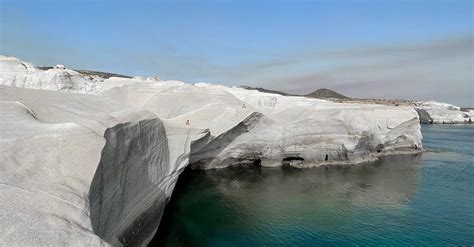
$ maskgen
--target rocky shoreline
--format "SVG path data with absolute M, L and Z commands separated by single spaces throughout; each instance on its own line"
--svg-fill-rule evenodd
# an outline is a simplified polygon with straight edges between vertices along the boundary
M 338 164 L 354 164 L 376 159 L 384 155 L 419 152 L 423 150 L 418 113 L 410 106 L 390 106 L 377 104 L 343 103 L 298 96 L 286 96 L 241 88 L 201 83 L 193 85 L 177 81 L 162 81 L 157 78 L 92 78 L 64 68 L 55 68 L 45 71 L 16 58 L 1 57 L 0 93 L 2 117 L 0 124 L 2 136 L 0 146 L 3 162 L 0 177 L 0 209 L 3 213 L 0 240 L 2 245 L 35 245 L 39 244 L 68 245 L 145 245 L 153 236 L 159 224 L 164 207 L 171 196 L 179 175 L 188 165 L 195 169 L 215 169 L 244 164 L 271 167 L 289 165 L 300 168 Z

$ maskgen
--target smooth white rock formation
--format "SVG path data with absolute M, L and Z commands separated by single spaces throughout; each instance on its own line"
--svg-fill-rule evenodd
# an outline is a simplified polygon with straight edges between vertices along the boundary
M 123 105 L 103 97 L 0 86 L 0 213 L 0 246 L 49 246 L 54 245 L 85 246 L 133 244 L 146 244 L 154 235 L 166 202 L 170 197 L 178 176 L 187 164 L 189 152 L 189 140 L 198 139 L 202 133 L 189 133 L 182 128 L 163 123 L 152 113 Z M 176 136 L 173 132 L 181 134 Z
M 176 81 L 138 81 L 131 79 L 111 79 L 104 81 L 104 89 L 109 88 L 100 95 L 116 100 L 121 103 L 148 110 L 160 117 L 163 121 L 192 128 L 197 132 L 209 130 L 209 136 L 197 142 L 191 152 L 191 163 L 194 167 L 204 169 L 217 168 L 246 163 L 250 164 L 257 163 L 266 166 L 279 166 L 286 162 L 301 167 L 340 163 L 356 163 L 374 159 L 379 155 L 402 151 L 419 151 L 421 147 L 421 136 L 417 113 L 410 107 L 395 107 L 379 105 L 355 104 L 344 104 L 302 97 L 291 97 L 265 93 L 253 90 L 200 83 L 192 85 Z
M 86 77 L 75 71 L 67 69 L 62 64 L 62 67 L 58 65 L 51 69 L 47 70 L 40 69 L 30 63 L 25 62 L 17 58 L 0 55 L 0 85 L 12 86 L 24 88 L 39 89 L 70 92 L 91 93 L 97 91 L 101 88 L 103 79 L 99 77 L 86 76 Z
M 243 102 L 242 106 L 255 112 L 243 122 L 243 126 L 237 126 L 232 130 L 212 140 L 208 146 L 196 151 L 192 154 L 191 160 L 203 168 L 221 167 L 244 162 L 253 162 L 257 159 L 265 166 L 278 166 L 287 161 L 299 167 L 305 167 L 325 164 L 346 163 L 357 163 L 373 159 L 382 154 L 417 150 L 421 148 L 421 136 L 417 113 L 411 107 L 393 107 L 378 105 L 356 104 L 344 104 L 302 97 L 290 97 L 267 93 L 235 87 L 228 87 L 205 84 L 197 84 L 198 87 L 212 89 L 222 89 Z M 234 133 L 241 132 L 228 146 L 223 144 L 228 140 L 234 138 Z
M 467 112 L 461 111 L 461 108 L 447 103 L 443 103 L 434 101 L 427 101 L 425 102 L 419 102 L 415 103 L 415 107 L 423 110 L 428 114 L 430 119 L 426 121 L 437 124 L 458 124 L 469 123 L 470 121 L 474 120 L 474 116 L 471 112 Z
M 239 88 L 201 83 L 193 85 L 177 81 L 162 81 L 157 78 L 115 78 L 91 80 L 76 72 L 65 69 L 44 71 L 18 59 L 2 56 L 0 60 L 0 84 L 8 86 L 0 86 L 1 115 L 0 122 L 0 148 L 2 157 L 0 167 L 0 221 L 9 223 L 0 225 L 0 244 L 9 246 L 46 244 L 59 245 L 142 245 L 148 242 L 156 230 L 167 200 L 171 195 L 178 176 L 189 163 L 195 168 L 208 169 L 245 164 L 250 165 L 279 166 L 286 164 L 298 167 L 307 167 L 320 165 L 357 163 L 375 159 L 380 155 L 408 152 L 419 152 L 422 148 L 418 115 L 413 108 L 362 104 L 345 104 L 301 97 L 283 96 Z M 25 88 L 53 90 L 33 90 Z

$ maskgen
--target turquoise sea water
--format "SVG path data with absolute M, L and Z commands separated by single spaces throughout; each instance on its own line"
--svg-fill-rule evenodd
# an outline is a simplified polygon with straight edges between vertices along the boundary
M 446 125 L 426 125 L 422 127 L 424 147 L 431 150 L 422 154 L 387 157 L 374 163 L 345 167 L 316 168 L 300 170 L 285 168 L 234 168 L 206 171 L 186 171 L 180 179 L 170 202 L 167 206 L 159 229 L 150 246 L 305 246 L 368 245 L 427 245 L 432 246 L 461 245 L 474 246 L 474 126 Z

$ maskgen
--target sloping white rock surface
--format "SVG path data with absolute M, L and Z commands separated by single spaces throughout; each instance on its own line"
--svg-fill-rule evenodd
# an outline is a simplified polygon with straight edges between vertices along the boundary
M 283 96 L 238 88 L 200 83 L 195 85 L 177 81 L 161 81 L 151 78 L 113 78 L 92 80 L 67 69 L 43 71 L 16 58 L 0 57 L 0 84 L 8 85 L 0 87 L 1 112 L 0 127 L 0 148 L 2 157 L 0 167 L 0 220 L 9 224 L 0 224 L 0 245 L 100 245 L 104 244 L 123 245 L 135 245 L 146 244 L 155 232 L 165 205 L 180 173 L 190 162 L 193 168 L 209 169 L 241 164 L 276 166 L 284 164 L 301 167 L 341 163 L 355 163 L 376 159 L 379 155 L 403 152 L 417 152 L 421 150 L 421 133 L 417 114 L 413 108 L 360 104 L 343 104 L 308 98 Z M 24 88 L 45 89 L 53 91 L 35 90 Z M 56 75 L 66 73 L 65 78 Z
M 101 87 L 103 79 L 98 77 L 86 77 L 75 71 L 67 69 L 54 68 L 47 70 L 39 69 L 30 63 L 25 62 L 17 58 L 0 55 L 0 85 L 12 86 L 24 88 L 39 89 L 58 91 L 75 92 L 88 93 L 96 91 Z
M 428 122 L 440 124 L 452 124 L 467 123 L 473 120 L 474 116 L 472 113 L 468 112 L 461 111 L 461 108 L 450 104 L 433 101 L 427 101 L 425 102 L 417 102 L 415 105 L 416 108 L 424 110 L 428 114 L 431 121 Z
M 11 246 L 64 245 L 68 246 L 138 244 L 147 243 L 156 230 L 166 202 L 170 197 L 178 176 L 188 160 L 175 154 L 187 155 L 189 148 L 169 153 L 169 147 L 186 146 L 185 140 L 198 138 L 201 133 L 189 134 L 183 131 L 181 136 L 167 136 L 166 132 L 181 128 L 163 124 L 153 113 L 127 107 L 102 97 L 0 86 L 0 156 L 0 246 Z
M 419 150 L 421 146 L 421 137 L 417 113 L 409 107 L 391 107 L 379 105 L 353 104 L 343 104 L 302 97 L 290 97 L 233 87 L 232 88 L 207 84 L 196 84 L 200 88 L 219 88 L 231 94 L 244 103 L 243 107 L 252 109 L 253 114 L 240 124 L 210 142 L 208 146 L 192 153 L 191 159 L 201 167 L 210 168 L 226 166 L 245 161 L 253 162 L 258 159 L 263 166 L 278 166 L 287 161 L 300 167 L 339 163 L 355 163 L 370 160 L 381 154 L 391 153 L 395 151 L 404 151 Z M 234 140 L 229 144 L 224 145 L 229 138 Z M 242 133 L 235 137 L 235 132 Z
M 209 136 L 199 141 L 191 151 L 191 162 L 194 167 L 204 169 L 225 167 L 231 165 L 246 163 L 257 163 L 267 166 L 279 166 L 283 163 L 295 164 L 300 167 L 339 163 L 355 163 L 375 159 L 378 155 L 400 151 L 418 151 L 421 147 L 421 134 L 416 111 L 409 107 L 394 107 L 379 105 L 355 104 L 344 104 L 302 97 L 291 97 L 265 93 L 253 90 L 200 83 L 192 85 L 176 81 L 135 81 L 128 79 L 109 79 L 104 84 L 104 88 L 111 88 L 101 93 L 103 97 L 111 98 L 125 104 L 148 110 L 154 113 L 166 122 L 189 127 L 199 131 L 210 130 Z

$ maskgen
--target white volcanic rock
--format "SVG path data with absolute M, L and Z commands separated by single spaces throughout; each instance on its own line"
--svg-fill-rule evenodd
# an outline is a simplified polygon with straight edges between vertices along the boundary
M 2 137 L 0 143 L 0 222 L 0 245 L 5 246 L 92 245 L 101 245 L 105 244 L 92 230 L 87 205 L 87 192 L 96 168 L 103 142 L 102 138 L 86 128 L 73 123 L 46 123 L 38 120 L 36 114 L 22 103 L 15 101 L 1 101 L 0 106 L 1 117 L 0 124 L 0 129 Z M 88 144 L 79 146 L 80 142 Z M 7 89 L 1 88 L 2 92 Z
M 166 126 L 152 113 L 128 107 L 102 97 L 0 86 L 0 134 L 0 222 L 0 246 L 66 245 L 71 246 L 98 245 L 145 244 L 150 240 L 156 230 L 166 202 L 170 197 L 178 176 L 187 163 L 186 157 L 178 157 L 177 153 L 186 156 L 190 149 L 176 148 L 189 146 L 188 140 L 197 139 L 201 133 L 191 134 L 171 125 Z M 184 133 L 180 136 L 166 136 L 166 131 Z M 169 152 L 169 146 L 177 151 Z
M 464 113 L 468 114 L 466 115 L 472 119 L 473 117 L 474 119 L 474 110 L 469 110 Z
M 469 112 L 465 112 L 461 111 L 460 107 L 445 103 L 438 102 L 434 101 L 429 101 L 425 102 L 419 102 L 415 103 L 415 108 L 421 109 L 427 113 L 431 119 L 431 123 L 439 123 L 443 124 L 444 123 L 453 124 L 464 123 L 468 123 L 470 119 L 474 118 L 474 115 Z
M 421 135 L 417 112 L 412 107 L 398 107 L 362 104 L 344 104 L 309 98 L 284 96 L 239 88 L 200 83 L 192 85 L 177 81 L 147 81 L 132 79 L 111 79 L 105 81 L 102 96 L 113 99 L 121 103 L 151 111 L 168 123 L 189 128 L 194 132 L 204 132 L 209 129 L 208 136 L 193 144 L 190 157 L 193 167 L 204 169 L 217 168 L 246 163 L 260 163 L 265 166 L 277 166 L 288 163 L 301 167 L 339 163 L 356 163 L 374 159 L 382 154 L 404 151 L 419 151 L 421 147 Z
M 12 86 L 24 88 L 39 89 L 58 91 L 89 93 L 97 91 L 102 85 L 102 79 L 98 77 L 86 77 L 75 71 L 67 69 L 58 65 L 51 69 L 47 70 L 42 70 L 29 63 L 13 57 L 4 56 L 0 55 L 0 85 Z
M 221 89 L 233 95 L 245 104 L 245 108 L 251 109 L 255 112 L 234 128 L 212 140 L 207 146 L 193 152 L 191 158 L 195 165 L 205 169 L 210 168 L 221 167 L 244 162 L 260 162 L 265 166 L 278 166 L 287 161 L 300 167 L 304 167 L 324 164 L 345 163 L 356 163 L 370 160 L 381 154 L 391 153 L 395 151 L 404 151 L 417 150 L 421 148 L 421 134 L 417 114 L 411 107 L 394 107 L 379 105 L 355 104 L 344 104 L 302 97 L 292 97 L 266 93 L 234 87 L 217 86 L 208 84 L 197 84 L 198 87 Z M 233 141 L 228 145 L 229 139 Z
M 1 110 L 0 127 L 1 138 L 0 209 L 0 220 L 8 223 L 0 225 L 0 245 L 93 245 L 110 244 L 142 245 L 149 241 L 157 227 L 166 202 L 171 195 L 180 172 L 190 163 L 194 168 L 209 169 L 241 164 L 261 164 L 265 166 L 278 166 L 285 164 L 300 167 L 341 163 L 356 163 L 374 159 L 380 155 L 404 152 L 418 152 L 421 148 L 421 133 L 417 114 L 413 108 L 362 104 L 344 104 L 301 97 L 282 96 L 245 89 L 200 83 L 192 86 L 183 82 L 141 78 L 111 78 L 98 82 L 79 75 L 52 80 L 48 73 L 59 74 L 56 70 L 40 71 L 32 65 L 17 59 L 2 56 L 0 80 L 1 84 L 23 88 L 0 87 Z M 64 92 L 24 89 L 25 88 L 45 89 Z M 73 94 L 69 92 L 81 92 L 95 95 Z M 66 68 L 59 71 L 71 74 Z M 65 89 L 62 84 L 67 84 L 70 89 Z

